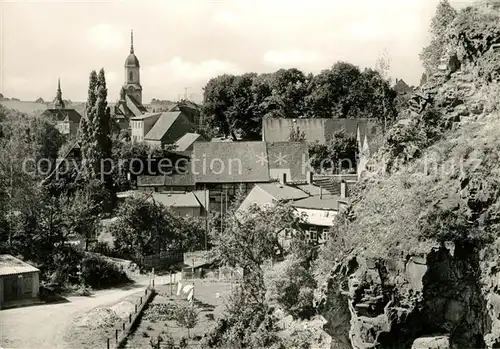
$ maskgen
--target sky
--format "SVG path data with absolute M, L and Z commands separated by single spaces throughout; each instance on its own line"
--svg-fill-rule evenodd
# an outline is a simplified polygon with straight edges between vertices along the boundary
M 57 78 L 61 79 L 63 98 L 78 101 L 86 101 L 89 71 L 104 68 L 108 85 L 108 102 L 115 102 L 125 78 L 124 63 L 130 49 L 130 29 L 134 30 L 134 48 L 141 65 L 141 84 L 143 88 L 143 103 L 149 103 L 152 98 L 176 100 L 186 92 L 195 99 L 201 98 L 202 89 L 210 78 L 226 73 L 271 72 L 281 68 L 298 68 L 307 73 L 317 73 L 332 66 L 336 61 L 346 61 L 364 68 L 374 66 L 378 57 L 386 52 L 391 60 L 390 77 L 403 79 L 410 85 L 418 84 L 423 70 L 418 54 L 430 39 L 428 31 L 438 0 L 238 0 L 216 1 L 201 0 L 83 1 L 0 1 L 0 94 L 32 102 L 41 96 L 46 102 L 54 99 L 57 87 Z M 464 2 L 450 2 L 457 7 L 463 6 Z

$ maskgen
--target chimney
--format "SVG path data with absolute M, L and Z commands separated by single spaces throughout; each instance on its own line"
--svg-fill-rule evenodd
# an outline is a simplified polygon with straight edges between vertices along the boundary
M 342 180 L 341 182 L 341 186 L 340 190 L 341 198 L 347 198 L 347 185 L 345 180 Z
M 312 184 L 313 182 L 313 173 L 314 172 L 311 171 L 307 172 L 307 182 L 308 184 Z

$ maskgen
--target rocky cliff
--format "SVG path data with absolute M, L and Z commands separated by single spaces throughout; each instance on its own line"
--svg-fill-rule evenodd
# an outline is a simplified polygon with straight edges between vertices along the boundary
M 323 328 L 332 338 L 331 348 L 500 348 L 500 145 L 499 88 L 497 79 L 500 71 L 500 30 L 497 24 L 500 19 L 500 12 L 483 6 L 474 6 L 461 11 L 450 30 L 451 44 L 443 58 L 439 71 L 413 97 L 408 110 L 390 131 L 385 145 L 368 168 L 351 208 L 337 224 L 338 239 L 326 245 L 323 250 L 318 273 L 325 276 L 317 295 L 317 309 L 327 321 Z

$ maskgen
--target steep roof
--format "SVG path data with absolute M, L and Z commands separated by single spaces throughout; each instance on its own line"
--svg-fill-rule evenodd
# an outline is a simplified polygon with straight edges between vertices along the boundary
M 193 144 L 195 142 L 199 140 L 204 140 L 202 136 L 200 134 L 194 133 L 187 133 L 174 143 L 176 147 L 175 150 L 178 151 L 187 151 Z
M 179 111 L 175 112 L 165 112 L 161 113 L 160 117 L 145 137 L 146 140 L 161 140 L 175 122 L 180 116 L 182 112 Z
M 289 169 L 290 176 L 289 180 L 292 182 L 304 182 L 306 179 L 306 171 L 303 171 L 309 163 L 309 157 L 308 146 L 306 142 L 292 142 L 285 141 L 279 142 L 267 143 L 267 149 L 269 164 L 269 168 L 271 172 L 275 169 Z
M 63 121 L 67 120 L 70 122 L 75 123 L 79 123 L 82 116 L 74 109 L 59 109 L 55 108 L 55 109 L 50 108 L 52 109 L 46 109 L 42 114 L 42 116 L 45 116 L 54 118 L 58 121 Z
M 19 259 L 7 254 L 2 254 L 0 257 L 0 276 L 11 275 L 26 273 L 35 272 L 39 272 L 39 270 L 30 264 L 26 263 Z
M 315 209 L 320 210 L 339 210 L 339 202 L 349 202 L 349 198 L 343 198 L 337 195 L 328 195 L 321 198 L 318 196 L 314 196 L 308 197 L 304 199 L 298 200 L 293 202 L 292 205 L 297 208 Z
M 331 193 L 326 189 L 316 185 L 312 184 L 299 184 L 301 185 L 296 185 L 297 188 L 313 196 L 326 195 L 330 195 Z
M 162 204 L 168 207 L 201 207 L 200 203 L 196 197 L 192 192 L 182 193 L 176 194 L 178 193 L 158 193 L 154 192 L 148 199 L 148 201 L 153 200 Z
M 176 173 L 169 175 L 159 175 L 155 176 L 145 175 L 141 175 L 137 177 L 137 184 L 139 187 L 162 186 L 168 187 L 170 186 L 174 187 L 179 186 L 194 186 L 195 182 L 194 175 L 190 172 L 183 174 Z
M 127 107 L 135 116 L 139 116 L 147 112 L 147 109 L 132 96 L 131 96 L 127 94 L 125 97 L 125 102 L 126 100 Z
M 268 164 L 266 142 L 255 141 L 253 142 L 194 142 L 193 158 L 192 162 L 195 173 L 195 181 L 198 183 L 229 183 L 258 182 L 266 182 L 270 181 Z
M 281 185 L 278 183 L 263 183 L 255 185 L 257 186 L 278 200 L 296 200 L 308 197 L 310 195 L 297 188 L 291 186 L 285 185 Z
M 140 121 L 138 120 L 143 120 L 147 119 L 151 117 L 157 116 L 162 113 L 147 113 L 137 116 L 133 117 L 129 120 Z

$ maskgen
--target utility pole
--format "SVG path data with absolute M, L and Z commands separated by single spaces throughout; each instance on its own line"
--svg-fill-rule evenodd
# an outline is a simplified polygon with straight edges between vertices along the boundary
M 207 204 L 207 197 L 206 184 L 204 184 L 204 191 L 205 211 L 205 250 L 208 250 L 207 243 L 208 228 L 209 228 L 208 222 L 208 218 L 209 212 Z

